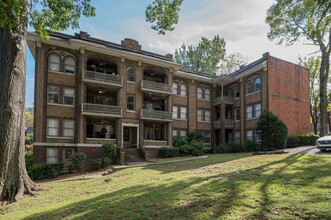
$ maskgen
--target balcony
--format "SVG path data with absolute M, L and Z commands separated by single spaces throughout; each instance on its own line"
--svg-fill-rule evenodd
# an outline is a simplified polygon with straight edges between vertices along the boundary
M 231 119 L 227 119 L 223 120 L 224 122 L 224 127 L 227 128 L 233 128 L 234 124 L 234 121 Z M 214 124 L 214 128 L 216 129 L 220 129 L 223 124 L 220 119 L 216 119 L 218 120 L 215 120 Z
M 233 128 L 234 124 L 234 120 L 230 119 L 225 119 L 225 128 Z
M 230 104 L 234 104 L 234 97 L 232 96 L 225 96 L 221 97 L 223 96 L 218 96 L 214 101 L 214 103 L 212 104 L 217 105 L 223 103 Z
M 165 94 L 172 94 L 172 86 L 167 84 L 154 82 L 153 81 L 143 80 L 141 82 L 141 90 L 143 91 L 156 93 Z
M 141 109 L 140 116 L 141 119 L 157 121 L 172 121 L 172 112 L 163 111 L 151 110 L 145 109 Z
M 220 119 L 216 119 L 214 122 L 214 127 L 215 129 L 219 129 L 221 127 L 221 123 Z
M 82 108 L 82 114 L 85 115 L 90 115 L 107 117 L 122 117 L 122 108 L 121 106 L 103 105 L 97 104 L 83 103 Z
M 123 84 L 123 78 L 120 76 L 114 75 L 98 72 L 86 70 L 84 70 L 83 75 L 83 81 L 85 82 L 92 83 L 96 83 L 104 85 L 109 85 L 115 87 L 121 88 Z

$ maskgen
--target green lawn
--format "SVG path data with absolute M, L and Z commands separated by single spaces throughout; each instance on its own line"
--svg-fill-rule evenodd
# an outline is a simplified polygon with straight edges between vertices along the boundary
M 325 155 L 268 155 L 252 156 L 248 154 L 226 154 L 224 155 L 214 155 L 205 159 L 176 163 L 126 169 L 118 171 L 108 176 L 96 179 L 43 184 L 48 190 L 33 198 L 27 198 L 20 202 L 0 207 L 0 219 L 160 219 L 331 219 L 331 156 Z

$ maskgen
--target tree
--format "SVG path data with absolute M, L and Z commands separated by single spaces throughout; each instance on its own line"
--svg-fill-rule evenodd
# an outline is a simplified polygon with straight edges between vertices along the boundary
M 239 70 L 242 65 L 246 65 L 248 61 L 248 57 L 241 54 L 237 52 L 230 54 L 224 58 L 224 60 L 221 64 L 219 73 L 222 74 L 229 74 L 237 70 Z
M 25 52 L 28 20 L 30 25 L 44 38 L 48 38 L 48 31 L 62 31 L 70 27 L 75 28 L 79 28 L 79 19 L 82 15 L 87 17 L 95 15 L 95 8 L 90 4 L 90 0 L 73 0 L 69 1 L 61 0 L 2 0 L 0 3 L 0 126 L 0 200 L 16 201 L 22 197 L 25 192 L 34 196 L 34 192 L 40 189 L 30 178 L 27 173 L 25 166 L 24 153 L 24 127 L 25 119 L 24 115 L 25 97 L 25 66 L 26 56 Z M 156 25 L 154 29 L 162 32 L 162 30 L 172 30 L 172 26 L 178 19 L 169 19 L 169 16 L 178 15 L 178 7 L 162 8 L 161 12 L 151 14 L 151 19 L 156 16 L 155 20 L 160 21 Z M 170 0 L 163 0 L 163 4 L 173 2 Z M 156 7 L 149 10 L 151 11 L 159 9 Z M 161 13 L 165 13 L 164 17 Z
M 33 126 L 34 114 L 34 109 L 32 108 L 27 108 L 25 111 L 25 126 Z
M 258 121 L 256 130 L 261 139 L 261 143 L 262 149 L 267 150 L 280 148 L 284 148 L 286 143 L 287 135 L 288 131 L 287 127 L 283 121 L 282 121 L 275 115 L 272 112 L 265 110 L 261 115 Z
M 224 39 L 218 35 L 210 40 L 206 37 L 202 37 L 201 40 L 197 46 L 187 46 L 184 44 L 177 50 L 175 50 L 175 60 L 177 63 L 182 65 L 182 67 L 196 71 L 207 73 L 214 74 L 218 71 L 220 67 L 220 63 L 224 58 L 226 51 L 225 47 L 226 43 Z
M 327 102 L 328 104 L 327 95 L 327 84 L 329 75 L 330 65 L 331 41 L 331 1 L 327 0 L 299 0 L 295 1 L 283 0 L 277 0 L 277 2 L 268 9 L 266 20 L 270 27 L 270 31 L 267 36 L 271 40 L 278 38 L 280 44 L 285 43 L 287 45 L 291 45 L 300 40 L 304 40 L 310 43 L 318 46 L 321 54 L 321 63 L 319 72 L 320 84 L 319 90 L 320 102 L 320 114 L 321 128 L 320 132 L 322 136 L 326 134 L 327 130 Z
M 175 29 L 174 24 L 178 23 L 180 7 L 184 0 L 156 0 L 150 4 L 147 8 L 145 14 L 146 12 L 146 21 L 152 23 L 157 23 L 151 26 L 151 28 L 155 30 L 160 34 L 165 34 L 165 31 L 172 31 Z

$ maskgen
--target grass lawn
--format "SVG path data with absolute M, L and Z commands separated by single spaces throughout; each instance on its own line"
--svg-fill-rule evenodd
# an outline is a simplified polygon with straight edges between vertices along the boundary
M 252 156 L 248 154 L 225 154 L 209 156 L 209 158 L 178 163 L 131 168 L 118 171 L 106 177 L 87 180 L 50 183 L 42 185 L 48 188 L 48 192 L 41 192 L 38 196 L 33 198 L 29 197 L 19 202 L 5 206 L 0 208 L 0 219 L 160 219 L 331 219 L 331 156 L 323 155 L 266 155 Z

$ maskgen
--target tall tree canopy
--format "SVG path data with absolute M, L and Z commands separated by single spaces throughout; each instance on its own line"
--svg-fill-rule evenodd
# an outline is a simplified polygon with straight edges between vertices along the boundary
M 221 64 L 219 71 L 220 74 L 229 74 L 239 69 L 242 65 L 246 65 L 248 61 L 248 57 L 241 54 L 237 52 L 233 53 L 232 53 L 226 56 Z
M 224 39 L 218 35 L 213 37 L 210 41 L 207 37 L 202 37 L 201 40 L 197 46 L 187 46 L 184 44 L 178 49 L 176 49 L 175 54 L 175 61 L 180 64 L 185 68 L 190 69 L 196 71 L 208 73 L 217 73 L 220 67 L 220 62 L 224 59 L 226 51 L 225 47 L 226 43 Z
M 0 126 L 0 200 L 16 201 L 22 197 L 24 193 L 34 194 L 39 188 L 29 177 L 26 170 L 24 156 L 25 151 L 24 142 L 24 127 L 25 119 L 24 115 L 25 103 L 25 73 L 27 24 L 29 19 L 29 24 L 45 38 L 48 38 L 47 31 L 62 31 L 70 27 L 75 28 L 79 28 L 79 20 L 82 15 L 87 17 L 95 15 L 95 8 L 90 4 L 90 0 L 2 0 L 0 3 Z M 173 24 L 178 23 L 178 17 L 179 7 L 183 0 L 156 0 L 147 9 L 148 13 L 147 20 L 158 22 L 152 28 L 162 33 L 167 30 L 173 30 Z
M 330 65 L 331 41 L 331 1 L 327 0 L 298 0 L 294 1 L 284 0 L 277 0 L 278 1 L 268 9 L 266 20 L 270 27 L 270 31 L 268 34 L 268 39 L 273 40 L 278 39 L 278 43 L 284 43 L 287 45 L 291 45 L 301 39 L 307 42 L 318 46 L 321 53 L 321 63 L 319 72 L 320 84 L 319 90 L 320 102 L 320 114 L 321 128 L 320 132 L 323 136 L 327 131 L 327 102 L 328 104 L 327 95 L 327 84 L 329 75 Z

